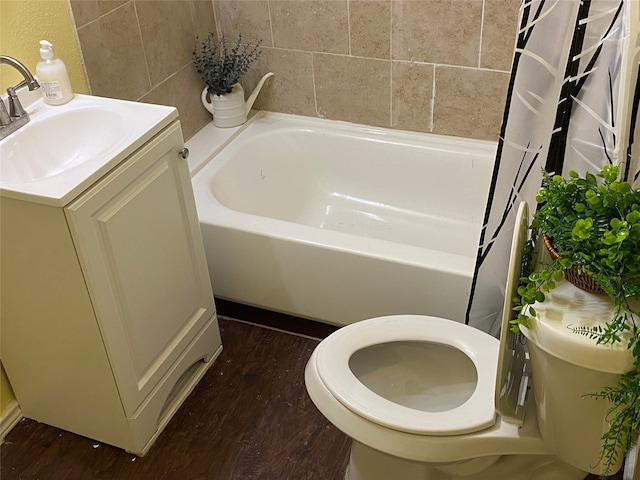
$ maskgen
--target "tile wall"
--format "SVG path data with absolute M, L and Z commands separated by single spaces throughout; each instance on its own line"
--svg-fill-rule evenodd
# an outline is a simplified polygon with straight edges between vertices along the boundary
M 202 86 L 191 64 L 190 54 L 195 36 L 214 31 L 234 41 L 239 32 L 247 42 L 262 41 L 262 56 L 244 79 L 245 89 L 250 91 L 264 73 L 272 70 L 276 75 L 268 81 L 255 104 L 254 108 L 363 123 L 369 125 L 495 140 L 499 133 L 517 25 L 518 0 L 212 0 L 71 0 L 92 94 L 175 105 L 180 111 L 187 139 L 211 119 L 198 100 Z
M 70 0 L 91 93 L 95 95 L 176 106 L 179 110 L 185 139 L 190 137 L 212 119 L 210 113 L 203 108 L 200 101 L 200 92 L 203 86 L 191 62 L 191 53 L 196 36 L 205 36 L 216 28 L 211 0 Z

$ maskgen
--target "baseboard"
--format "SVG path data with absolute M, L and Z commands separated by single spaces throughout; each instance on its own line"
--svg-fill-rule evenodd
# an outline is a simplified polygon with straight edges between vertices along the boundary
M 218 314 L 222 316 L 226 316 L 234 319 L 274 328 L 288 332 L 302 335 L 321 340 L 338 329 L 339 327 L 274 311 L 222 299 L 216 296 L 215 301 Z
M 0 416 L 0 440 L 4 440 L 5 437 L 11 430 L 23 417 L 22 412 L 17 401 L 14 400 L 2 413 Z

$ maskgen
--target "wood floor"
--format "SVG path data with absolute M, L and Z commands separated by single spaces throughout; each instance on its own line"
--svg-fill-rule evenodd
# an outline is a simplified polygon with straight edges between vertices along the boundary
M 8 435 L 0 450 L 0 479 L 5 480 L 298 480 L 339 480 L 343 478 L 351 441 L 333 426 L 317 411 L 306 393 L 303 376 L 304 368 L 317 340 L 235 320 L 230 317 L 253 320 L 321 338 L 333 331 L 334 327 L 310 323 L 226 302 L 217 302 L 224 350 L 144 458 L 107 445 L 29 420 L 22 420 Z
M 336 480 L 343 476 L 350 446 L 350 440 L 323 418 L 306 394 L 303 375 L 305 365 L 318 341 L 219 317 L 224 350 L 145 457 L 140 458 L 113 447 L 29 420 L 23 420 L 8 434 L 1 448 L 0 476 L 1 480 L 126 480 L 278 480 L 283 479 Z

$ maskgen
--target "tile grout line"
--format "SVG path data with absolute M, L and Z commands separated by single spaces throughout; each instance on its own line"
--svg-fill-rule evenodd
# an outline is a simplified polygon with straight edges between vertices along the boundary
M 483 0 L 482 5 L 481 17 L 480 32 L 479 44 L 478 51 L 478 59 L 477 68 L 481 68 L 482 46 L 483 32 L 485 11 L 486 5 L 486 0 Z
M 389 3 L 389 52 L 390 74 L 390 93 L 389 91 L 390 99 L 389 126 L 393 127 L 393 60 L 394 62 L 393 53 L 393 6 L 390 0 Z

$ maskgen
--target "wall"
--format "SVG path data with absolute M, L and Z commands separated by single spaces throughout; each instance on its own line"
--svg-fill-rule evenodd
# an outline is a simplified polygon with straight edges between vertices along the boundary
M 201 106 L 200 93 L 203 87 L 192 64 L 191 53 L 197 36 L 205 36 L 211 31 L 215 32 L 214 14 L 211 0 L 70 0 L 92 94 L 101 96 L 176 106 L 179 111 L 185 138 L 189 138 L 211 120 L 211 115 Z
M 210 31 L 217 31 L 233 41 L 240 32 L 246 42 L 262 41 L 262 57 L 245 79 L 245 88 L 250 91 L 264 72 L 274 71 L 277 75 L 268 81 L 254 107 L 268 110 L 345 120 L 372 125 L 496 140 L 500 128 L 517 23 L 518 0 L 213 0 L 213 10 L 210 1 L 110 0 L 70 0 L 92 92 L 97 95 L 175 105 L 181 113 L 185 137 L 189 138 L 211 119 L 199 100 L 202 84 L 191 63 L 191 52 L 196 34 L 203 37 Z
M 0 365 L 0 416 L 12 405 L 15 400 L 15 396 L 12 389 L 5 372 L 1 364 Z
M 497 140 L 501 123 L 515 39 L 519 2 L 515 0 L 331 0 L 214 0 L 219 33 L 233 40 L 239 31 L 245 41 L 256 42 L 262 38 L 263 53 L 258 66 L 248 75 L 245 87 L 252 88 L 263 73 L 271 70 L 276 73 L 256 102 L 256 108 L 418 131 Z
M 81 93 L 88 93 L 83 67 L 67 2 L 66 0 L 0 0 L 0 53 L 19 59 L 34 75 L 36 64 L 40 59 L 39 50 L 39 41 L 46 38 L 53 44 L 55 54 L 65 62 L 74 91 Z M 22 79 L 19 73 L 10 67 L 2 66 L 0 70 L 0 88 L 4 91 L 8 87 L 19 83 Z
M 87 94 L 88 90 L 68 5 L 66 0 L 47 0 L 43 1 L 31 0 L 0 0 L 0 53 L 14 57 L 24 63 L 31 72 L 35 74 L 35 67 L 40 58 L 39 51 L 39 40 L 46 39 L 51 41 L 57 55 L 65 61 L 74 91 Z M 0 365 L 0 419 L 15 402 L 15 397 L 1 364 Z M 0 69 L 0 88 L 5 89 L 20 82 L 22 78 L 13 68 L 2 65 Z

